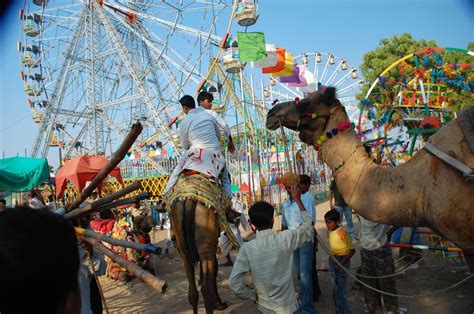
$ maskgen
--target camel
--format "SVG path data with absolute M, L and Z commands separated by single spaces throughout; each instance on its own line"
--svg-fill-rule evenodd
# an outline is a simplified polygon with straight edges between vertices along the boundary
M 325 162 L 332 171 L 341 194 L 349 205 L 359 214 L 369 220 L 380 223 L 401 226 L 423 226 L 428 227 L 453 242 L 462 249 L 470 270 L 474 273 L 474 180 L 469 181 L 457 170 L 453 168 L 424 149 L 419 150 L 409 161 L 395 168 L 388 168 L 377 165 L 368 157 L 361 142 L 355 134 L 353 126 L 348 125 L 349 118 L 344 108 L 336 97 L 335 89 L 331 87 L 322 92 L 316 92 L 303 99 L 276 104 L 267 114 L 266 128 L 276 130 L 280 125 L 299 132 L 299 138 L 305 143 L 319 148 L 318 158 Z M 471 168 L 474 166 L 474 155 L 461 129 L 458 119 L 454 119 L 429 138 L 430 143 Z M 317 143 L 321 136 L 344 124 L 346 128 L 322 142 Z
M 189 286 L 188 293 L 188 299 L 193 308 L 193 313 L 197 313 L 197 308 L 199 297 L 195 280 L 195 265 L 200 262 L 200 274 L 201 292 L 203 296 L 206 313 L 211 313 L 215 310 L 223 310 L 228 306 L 220 299 L 217 289 L 217 279 L 218 265 L 216 255 L 220 227 L 227 231 L 226 227 L 222 227 L 220 214 L 225 216 L 224 211 L 218 212 L 219 207 L 225 208 L 230 205 L 230 201 L 221 188 L 202 175 L 195 174 L 188 176 L 182 175 L 165 199 L 166 206 L 170 215 L 175 245 L 183 262 Z

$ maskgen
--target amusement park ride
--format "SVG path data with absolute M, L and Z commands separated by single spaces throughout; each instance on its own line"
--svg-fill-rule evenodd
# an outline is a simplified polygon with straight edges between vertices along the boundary
M 222 1 L 179 1 L 174 3 L 147 1 L 57 1 L 35 0 L 25 2 L 20 12 L 21 36 L 18 45 L 22 69 L 21 76 L 33 120 L 39 126 L 31 153 L 32 157 L 49 157 L 50 147 L 57 147 L 62 161 L 81 154 L 110 156 L 132 123 L 140 121 L 145 128 L 121 166 L 123 177 L 131 179 L 157 177 L 160 183 L 154 186 L 157 198 L 181 151 L 177 132 L 182 114 L 178 99 L 185 94 L 195 95 L 203 89 L 214 95 L 214 109 L 224 117 L 230 126 L 237 146 L 237 155 L 226 154 L 236 191 L 246 182 L 250 194 L 259 197 L 265 186 L 275 184 L 276 177 L 286 168 L 313 173 L 316 182 L 322 182 L 317 191 L 326 189 L 327 168 L 317 162 L 316 153 L 298 141 L 295 132 L 269 131 L 264 127 L 266 113 L 276 102 L 302 98 L 311 92 L 333 86 L 337 88 L 337 96 L 345 107 L 352 122 L 358 124 L 358 132 L 363 141 L 380 148 L 393 165 L 404 162 L 420 145 L 419 135 L 431 133 L 448 120 L 452 95 L 472 82 L 472 62 L 449 64 L 443 61 L 444 54 L 473 54 L 464 50 L 448 48 L 428 49 L 411 54 L 395 62 L 379 75 L 360 104 L 356 95 L 366 83 L 348 60 L 329 52 L 302 52 L 295 56 L 287 49 L 265 43 L 267 57 L 263 61 L 241 62 L 237 31 L 246 31 L 257 22 L 260 14 L 257 0 Z
M 148 1 L 34 1 L 25 3 L 20 11 L 21 35 L 18 46 L 22 68 L 21 76 L 34 123 L 39 124 L 31 152 L 33 157 L 49 157 L 50 147 L 58 147 L 61 161 L 81 154 L 109 156 L 121 141 L 132 123 L 139 121 L 145 126 L 139 142 L 134 146 L 121 166 L 125 177 L 168 176 L 180 152 L 177 130 L 182 117 L 178 99 L 184 94 L 194 94 L 201 90 L 207 90 L 215 96 L 215 109 L 226 118 L 237 140 L 239 154 L 228 157 L 230 171 L 234 178 L 239 178 L 238 186 L 245 182 L 253 186 L 269 179 L 271 159 L 276 165 L 284 159 L 282 135 L 264 129 L 265 112 L 277 101 L 303 97 L 307 93 L 331 84 L 339 87 L 339 95 L 356 119 L 357 115 L 355 94 L 362 81 L 358 79 L 357 70 L 349 66 L 347 61 L 331 53 L 318 52 L 301 54 L 291 60 L 291 73 L 297 67 L 306 83 L 286 84 L 283 78 L 272 75 L 255 75 L 248 64 L 240 61 L 238 42 L 230 33 L 236 27 L 249 27 L 257 22 L 259 15 L 258 3 L 254 1 L 181 1 L 173 5 Z M 290 157 L 300 148 L 293 133 L 288 135 L 293 151 Z

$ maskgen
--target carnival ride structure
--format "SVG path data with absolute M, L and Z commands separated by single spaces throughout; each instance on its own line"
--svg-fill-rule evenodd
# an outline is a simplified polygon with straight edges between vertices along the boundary
M 474 79 L 473 65 L 474 66 L 473 52 L 462 49 L 452 48 L 435 47 L 421 50 L 398 59 L 383 71 L 371 85 L 364 99 L 361 101 L 357 132 L 362 141 L 379 149 L 392 165 L 397 165 L 404 162 L 423 145 L 424 139 L 435 132 L 443 125 L 449 122 L 454 115 L 452 111 L 453 105 L 461 96 L 471 97 Z M 457 60 L 449 63 L 448 58 Z

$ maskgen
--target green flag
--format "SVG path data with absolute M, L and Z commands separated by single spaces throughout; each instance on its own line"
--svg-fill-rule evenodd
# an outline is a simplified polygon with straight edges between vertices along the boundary
M 265 47 L 265 40 L 263 32 L 238 32 L 238 44 L 240 57 L 240 61 L 245 62 L 252 61 L 256 61 L 266 59 L 267 55 Z

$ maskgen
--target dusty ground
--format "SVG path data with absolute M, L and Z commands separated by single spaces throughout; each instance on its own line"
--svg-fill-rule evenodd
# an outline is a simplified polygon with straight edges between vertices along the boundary
M 143 283 L 136 280 L 129 286 L 101 277 L 101 282 L 110 312 L 115 313 L 119 312 L 126 313 L 134 312 L 149 313 L 192 313 L 191 308 L 187 300 L 187 292 L 188 286 L 182 263 L 175 249 L 171 249 L 172 258 L 156 259 L 154 263 L 158 277 L 167 281 L 169 287 L 166 293 L 159 295 Z M 424 252 L 425 256 L 417 269 L 409 269 L 403 274 L 397 277 L 397 283 L 398 293 L 412 296 L 442 289 L 451 285 L 465 278 L 470 273 L 464 264 L 455 264 L 453 259 L 444 259 L 431 253 Z M 474 278 L 449 291 L 434 295 L 422 297 L 399 298 L 399 306 L 406 309 L 408 313 L 474 313 Z M 229 308 L 220 313 L 257 313 L 254 303 L 236 298 L 229 289 L 227 279 L 231 271 L 231 267 L 221 267 L 218 274 L 219 292 L 222 299 L 229 304 Z M 319 302 L 314 303 L 318 313 L 334 313 L 334 307 L 332 301 L 329 274 L 322 270 L 319 274 L 319 281 L 323 292 Z M 348 292 L 350 305 L 353 313 L 364 313 L 364 306 L 362 292 L 354 288 L 351 281 Z M 324 224 L 323 215 L 329 208 L 328 203 L 324 203 L 317 206 L 317 222 L 316 227 L 319 234 L 326 239 L 326 228 Z M 327 269 L 327 256 L 321 248 L 318 252 L 317 263 L 318 269 Z M 163 248 L 166 232 L 157 229 L 151 237 Z M 353 272 L 361 263 L 357 251 L 351 262 Z M 204 313 L 204 306 L 200 295 L 199 313 Z M 429 244 L 428 236 L 422 235 L 422 243 Z M 358 222 L 355 218 L 356 234 L 359 229 Z M 401 267 L 405 260 L 401 260 L 396 266 Z M 397 259 L 398 252 L 394 250 L 394 258 Z M 218 259 L 223 263 L 223 256 Z M 356 251 L 359 244 L 356 242 Z

